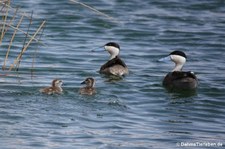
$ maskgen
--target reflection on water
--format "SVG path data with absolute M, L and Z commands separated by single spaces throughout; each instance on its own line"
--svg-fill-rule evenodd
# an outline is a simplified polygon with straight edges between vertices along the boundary
M 193 90 L 167 90 L 169 95 L 170 95 L 170 96 L 172 100 L 176 100 L 177 98 L 177 100 L 185 98 L 189 99 L 190 98 L 191 100 L 191 97 L 197 96 L 197 89 Z

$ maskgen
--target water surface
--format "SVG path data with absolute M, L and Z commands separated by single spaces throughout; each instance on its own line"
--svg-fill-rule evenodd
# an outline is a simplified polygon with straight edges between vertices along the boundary
M 86 0 L 81 1 L 114 18 L 113 20 L 95 13 L 89 9 L 66 0 L 61 1 L 45 0 L 27 1 L 21 0 L 12 2 L 13 7 L 20 6 L 20 10 L 29 13 L 33 11 L 34 25 L 38 26 L 42 20 L 48 20 L 42 38 L 44 45 L 31 44 L 21 62 L 19 72 L 10 72 L 0 78 L 1 85 L 0 90 L 1 95 L 0 104 L 0 140 L 1 148 L 7 149 L 18 148 L 93 148 L 105 149 L 118 148 L 124 149 L 141 148 L 179 148 L 179 142 L 198 142 L 221 143 L 225 144 L 224 140 L 225 136 L 225 88 L 224 69 L 225 7 L 224 2 L 219 0 L 211 1 L 204 0 L 200 1 L 190 0 L 181 2 L 177 0 L 170 0 L 165 2 L 156 0 L 146 1 L 101 0 L 97 1 Z M 195 93 L 170 93 L 161 84 L 163 77 L 173 68 L 174 64 L 157 62 L 158 59 L 167 55 L 174 49 L 182 49 L 189 57 L 183 70 L 190 70 L 195 72 L 199 80 L 199 87 Z M 119 43 L 121 47 L 121 56 L 130 69 L 130 74 L 122 80 L 110 82 L 107 78 L 97 72 L 102 64 L 110 58 L 107 52 L 97 53 L 90 53 L 91 49 L 101 46 L 110 41 L 114 41 Z M 55 77 L 64 80 L 64 94 L 51 96 L 42 95 L 37 91 L 42 87 L 48 86 Z M 95 77 L 98 94 L 90 97 L 77 94 L 81 82 L 88 76 Z M 32 56 L 38 48 L 33 74 L 31 76 Z M 3 43 L 1 50 L 1 60 L 4 57 L 7 43 Z M 12 51 L 10 59 L 12 61 L 17 53 Z M 15 48 L 21 44 L 16 44 Z M 6 73 L 1 71 L 2 75 Z

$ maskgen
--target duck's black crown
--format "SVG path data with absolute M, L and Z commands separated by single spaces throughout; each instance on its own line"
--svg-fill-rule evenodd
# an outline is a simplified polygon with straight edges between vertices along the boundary
M 119 44 L 118 44 L 114 42 L 110 42 L 104 45 L 107 46 L 112 46 L 117 48 L 120 49 L 120 48 Z
M 187 58 L 186 54 L 184 52 L 176 50 L 176 51 L 171 52 L 170 55 L 177 55 L 181 56 L 185 58 Z

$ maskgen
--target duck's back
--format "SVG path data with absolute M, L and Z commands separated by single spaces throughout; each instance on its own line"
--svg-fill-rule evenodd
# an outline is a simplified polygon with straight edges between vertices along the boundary
M 100 73 L 109 74 L 117 75 L 120 76 L 125 75 L 129 73 L 128 69 L 125 63 L 117 56 L 111 60 L 108 61 L 108 62 L 101 66 L 100 71 Z
M 194 73 L 189 71 L 187 72 L 173 71 L 175 72 L 171 72 L 167 74 L 163 81 L 163 85 L 168 88 L 187 89 L 193 89 L 197 88 L 198 82 L 197 78 Z
M 80 94 L 85 95 L 91 95 L 96 94 L 96 91 L 94 87 L 84 87 L 80 89 L 79 92 Z
M 49 87 L 45 88 L 38 90 L 42 93 L 52 95 L 50 94 L 55 94 L 56 93 L 57 94 L 61 94 L 62 93 L 62 89 L 61 89 L 57 87 Z

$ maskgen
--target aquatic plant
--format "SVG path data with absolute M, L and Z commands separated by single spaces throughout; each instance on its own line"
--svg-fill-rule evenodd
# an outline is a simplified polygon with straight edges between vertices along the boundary
M 15 8 L 11 7 L 11 3 L 10 0 L 1 0 L 0 3 L 0 14 L 1 18 L 0 23 L 0 40 L 1 52 L 4 52 L 4 48 L 7 49 L 5 54 L 4 61 L 2 65 L 2 69 L 4 70 L 8 69 L 10 71 L 14 69 L 18 71 L 22 57 L 27 50 L 31 43 L 35 42 L 39 44 L 41 43 L 41 37 L 43 33 L 46 22 L 45 20 L 41 22 L 39 26 L 35 25 L 36 26 L 32 26 L 32 22 L 34 21 L 33 16 L 33 11 L 30 15 L 24 12 L 18 8 Z M 15 53 L 17 53 L 16 57 L 10 61 L 9 58 L 10 53 L 12 49 L 13 49 Z M 35 66 L 33 65 L 36 54 L 35 53 L 33 59 L 32 63 L 32 67 Z M 7 67 L 7 63 L 10 63 L 8 68 Z M 36 49 L 35 52 L 37 51 Z

